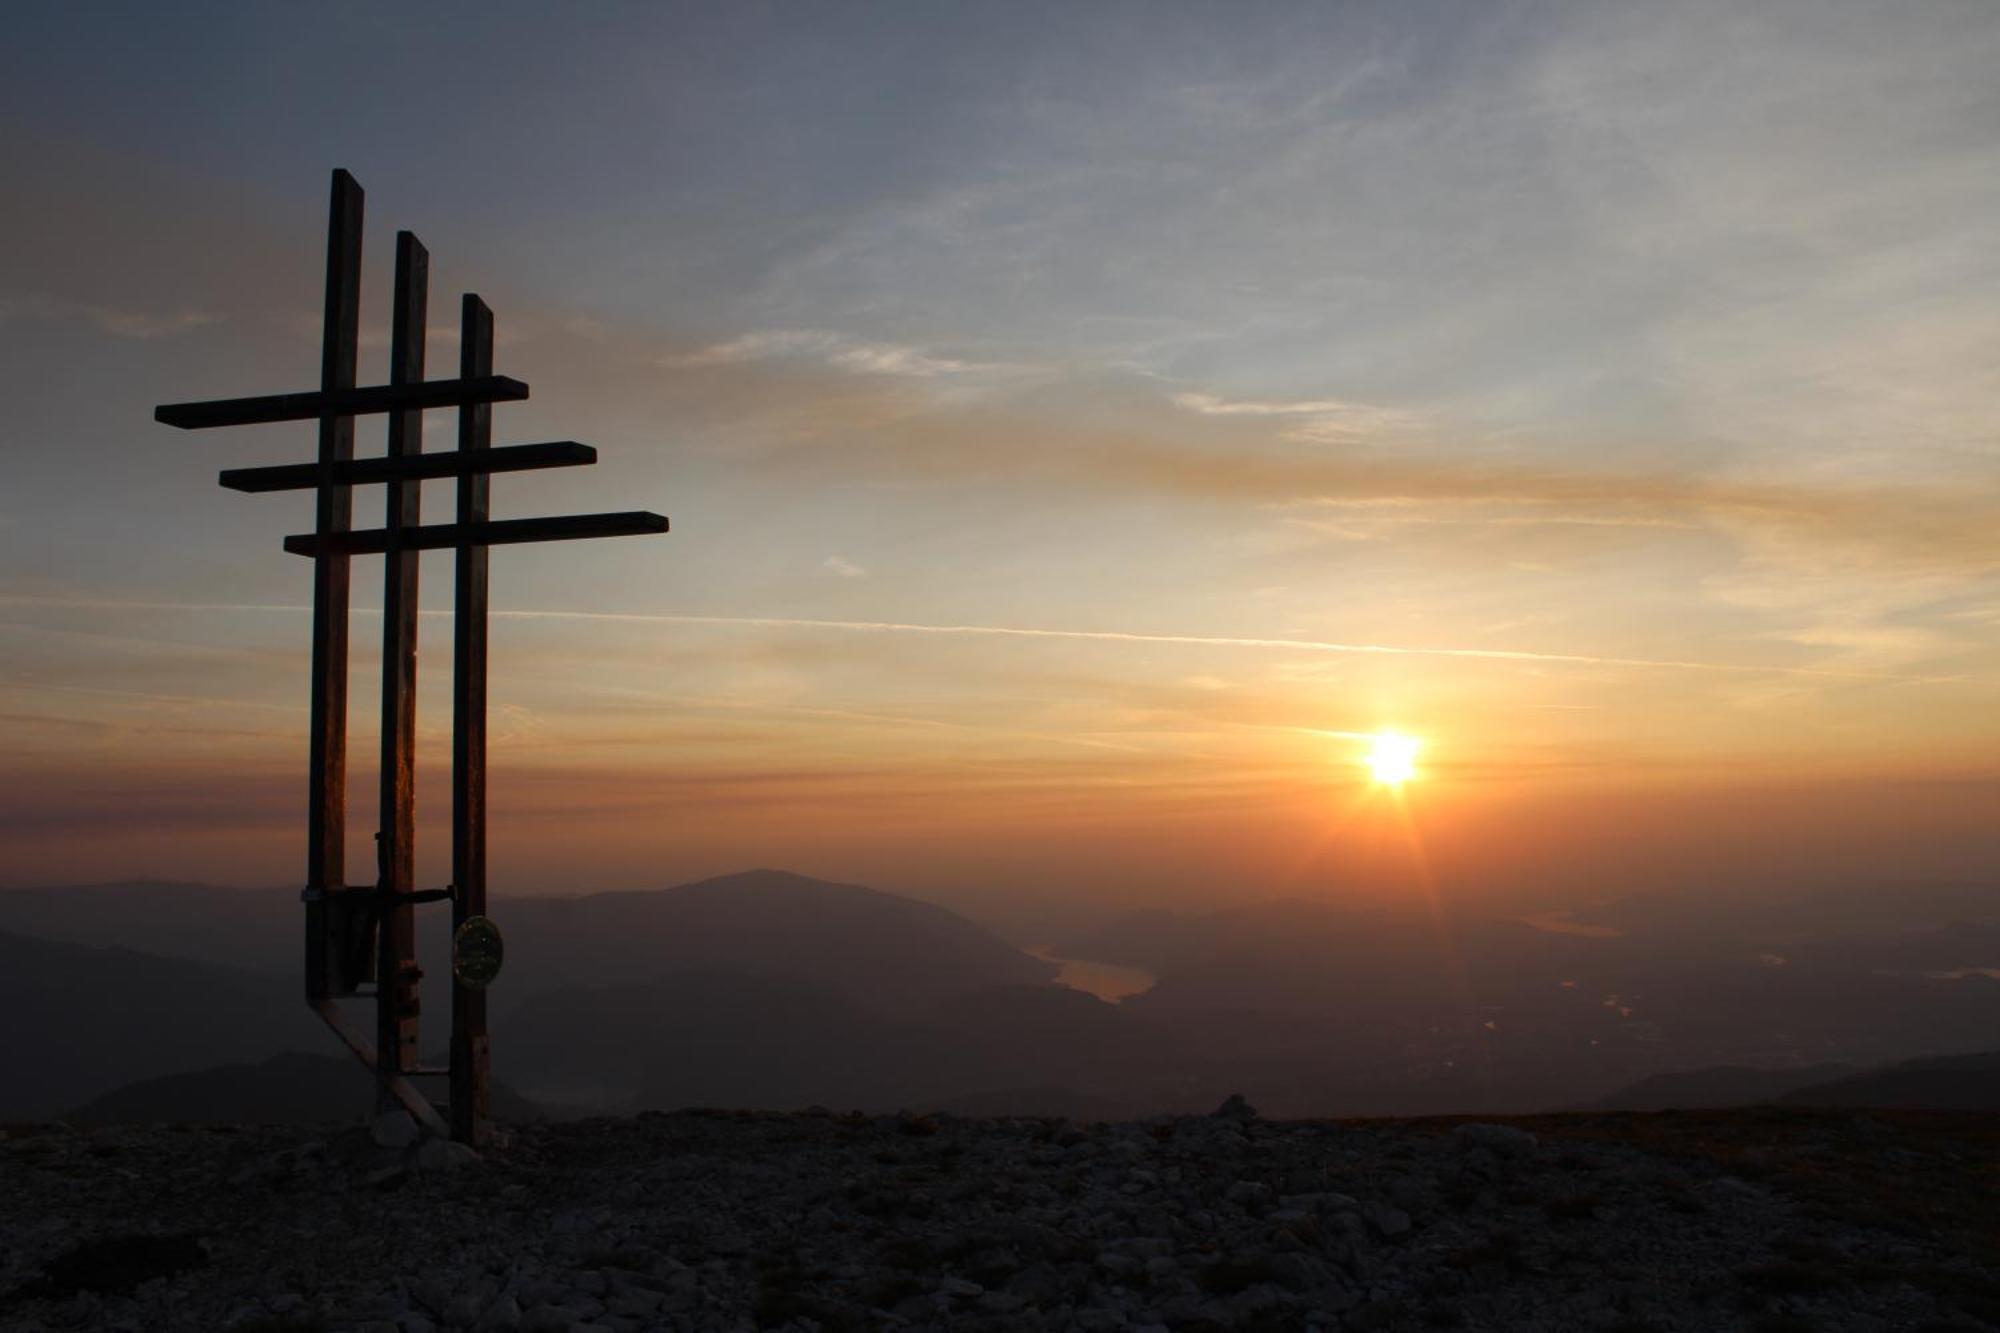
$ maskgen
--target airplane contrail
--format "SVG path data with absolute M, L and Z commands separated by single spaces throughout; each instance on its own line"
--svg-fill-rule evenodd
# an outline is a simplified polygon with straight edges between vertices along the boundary
M 492 619 L 729 626 L 954 637 L 986 637 L 1204 647 L 1227 647 L 1333 654 L 1421 657 L 1722 673 L 1796 676 L 1825 679 L 1939 684 L 1971 682 L 1979 678 L 1963 675 L 1930 675 L 1763 664 L 1732 664 L 1683 659 L 1664 659 L 1506 649 L 1401 645 L 1269 637 L 1197 635 L 990 625 L 663 613 L 516 609 L 491 611 Z M 291 604 L 163 602 L 0 596 L 0 605 L 60 609 L 84 609 L 307 614 L 310 606 Z M 422 612 L 425 617 L 448 618 L 450 611 L 435 609 Z M 379 608 L 354 607 L 356 614 L 379 614 Z
M 1008 637 L 1099 642 L 1229 647 L 1342 654 L 1411 656 L 1736 673 L 1796 675 L 1838 679 L 1937 683 L 1958 683 L 1975 679 L 1967 676 L 1932 676 L 1759 664 L 1731 664 L 1674 659 L 1658 659 L 1481 648 L 1411 646 L 1284 638 L 1194 635 L 884 621 L 861 621 L 784 617 L 715 616 L 659 613 L 585 612 L 538 609 L 491 612 L 497 618 L 795 628 L 895 634 Z

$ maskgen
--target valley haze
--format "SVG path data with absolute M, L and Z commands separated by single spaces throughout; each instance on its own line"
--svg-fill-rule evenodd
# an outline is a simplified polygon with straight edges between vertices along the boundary
M 1580 913 L 1590 933 L 1544 929 L 1515 918 L 1280 898 L 1197 914 L 1150 909 L 1056 938 L 1055 953 L 1146 973 L 1154 984 L 1113 1004 L 1057 981 L 1061 968 L 941 904 L 767 869 L 658 890 L 508 899 L 496 904 L 511 939 L 505 984 L 495 989 L 495 1069 L 512 1094 L 560 1115 L 708 1106 L 979 1111 L 1111 1118 L 1206 1109 L 1238 1091 L 1280 1116 L 1397 1115 L 1756 1102 L 1902 1060 L 1973 1056 L 2000 1047 L 2000 918 L 1987 885 L 1915 886 L 1749 900 L 1690 919 L 1643 895 Z M 327 1038 L 295 996 L 296 893 L 137 882 L 0 892 L 1 991 L 16 1011 L 46 1015 L 0 1038 L 0 1054 L 14 1070 L 0 1117 L 60 1115 L 141 1080 L 325 1048 Z M 1632 1084 L 1732 1065 L 1765 1074 L 1674 1100 L 1617 1100 Z M 419 950 L 431 978 L 445 977 L 442 933 L 433 927 Z M 1991 1099 L 1993 1080 L 1971 1064 L 1962 1096 Z M 346 1112 L 366 1110 L 368 1084 L 357 1073 Z

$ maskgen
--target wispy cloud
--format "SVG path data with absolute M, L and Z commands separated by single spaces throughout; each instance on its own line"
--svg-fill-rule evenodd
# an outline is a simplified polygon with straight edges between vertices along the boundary
M 125 310 L 102 306 L 87 306 L 83 311 L 99 328 L 118 337 L 145 340 L 176 336 L 218 322 L 222 316 L 198 309 L 184 309 L 165 313 Z
M 294 713 L 305 712 L 304 705 L 271 703 L 266 701 L 222 698 L 210 695 L 192 695 L 153 691 L 126 690 L 41 682 L 10 681 L 0 685 L 0 689 L 87 696 L 146 705 L 161 705 L 174 708 L 250 709 Z
M 1332 399 L 1293 401 L 1227 400 L 1213 394 L 1194 392 L 1175 393 L 1172 400 L 1177 406 L 1209 416 L 1276 416 L 1311 415 L 1352 412 L 1357 410 L 1355 405 Z
M 833 350 L 827 356 L 828 364 L 857 373 L 924 377 L 961 372 L 975 368 L 972 364 L 961 360 L 936 356 L 905 345 L 862 344 Z
M 82 318 L 102 331 L 118 338 L 147 341 L 178 336 L 222 321 L 222 316 L 207 310 L 186 306 L 166 311 L 140 309 L 53 299 L 36 296 L 0 297 L 0 320 L 36 316 L 47 318 Z
M 926 378 L 994 367 L 934 353 L 913 346 L 860 340 L 830 330 L 790 329 L 752 332 L 687 353 L 663 358 L 662 364 L 672 369 L 696 369 L 783 358 L 808 359 L 854 374 Z
M 829 555 L 821 563 L 822 570 L 837 577 L 852 579 L 865 577 L 868 571 L 861 566 L 838 555 Z
M 1363 443 L 1407 435 L 1422 426 L 1423 416 L 1413 411 L 1334 399 L 1271 400 L 1249 399 L 1227 399 L 1213 393 L 1185 391 L 1172 394 L 1172 401 L 1177 407 L 1209 417 L 1280 418 L 1288 422 L 1280 438 L 1307 443 Z
M 727 714 L 753 714 L 759 717 L 783 716 L 833 722 L 852 723 L 870 727 L 885 725 L 959 734 L 1003 735 L 1083 748 L 1137 754 L 1157 753 L 1154 749 L 1083 735 L 1025 731 L 1013 726 L 846 708 L 813 707 L 761 699 L 704 698 L 662 694 L 629 688 L 612 692 L 624 699 L 659 704 L 674 712 L 711 711 Z
M 1554 507 L 1533 497 L 1467 497 L 1419 501 L 1395 497 L 1364 499 L 1319 498 L 1300 505 L 1278 505 L 1279 509 L 1303 509 L 1326 517 L 1293 516 L 1294 523 L 1342 536 L 1353 535 L 1354 529 L 1406 525 L 1527 527 L 1558 526 L 1700 530 L 1704 525 L 1695 519 L 1654 514 L 1578 512 Z

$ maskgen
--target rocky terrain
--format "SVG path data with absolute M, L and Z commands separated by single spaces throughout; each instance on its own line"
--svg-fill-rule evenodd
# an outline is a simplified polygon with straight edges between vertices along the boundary
M 1972 1330 L 2000 1328 L 2000 1129 L 1989 1116 L 1795 1110 L 1546 1116 L 1505 1121 L 1266 1122 L 1236 1099 L 1213 1115 L 1098 1125 L 1034 1119 L 690 1112 L 519 1127 L 481 1158 L 442 1142 L 382 1146 L 368 1129 L 9 1126 L 0 1147 L 0 1326 L 11 1329 L 431 1332 L 438 1329 L 539 1330 L 1210 1329 L 1661 1331 Z

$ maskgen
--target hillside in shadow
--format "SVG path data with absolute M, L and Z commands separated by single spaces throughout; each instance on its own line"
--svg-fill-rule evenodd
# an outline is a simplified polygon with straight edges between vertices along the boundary
M 654 891 L 504 899 L 494 906 L 510 941 L 506 970 L 493 991 L 496 1075 L 535 1103 L 622 1111 L 686 1106 L 1095 1110 L 1121 1114 L 1197 1111 L 1238 1090 L 1280 1116 L 1532 1111 L 1558 1106 L 1731 1103 L 1780 1097 L 1841 1072 L 1990 1049 L 2000 1023 L 2000 934 L 1991 922 L 1947 916 L 1912 928 L 1855 933 L 1842 913 L 1816 934 L 1809 916 L 1721 918 L 1711 932 L 1650 932 L 1640 921 L 1588 935 L 1464 912 L 1442 916 L 1308 900 L 1272 900 L 1210 913 L 1143 913 L 1061 942 L 1063 955 L 1147 968 L 1157 983 L 1117 1004 L 1056 983 L 1058 969 L 950 910 L 900 895 L 767 869 Z M 42 1017 L 9 1030 L 18 1075 L 0 1115 L 55 1115 L 141 1079 L 206 1071 L 299 1049 L 337 1054 L 296 998 L 297 896 L 165 884 L 0 892 L 13 1011 Z M 442 911 L 429 912 L 426 951 L 431 1044 L 443 1038 Z M 28 931 L 143 941 L 151 953 L 33 937 Z M 227 948 L 259 949 L 260 972 L 214 962 Z

